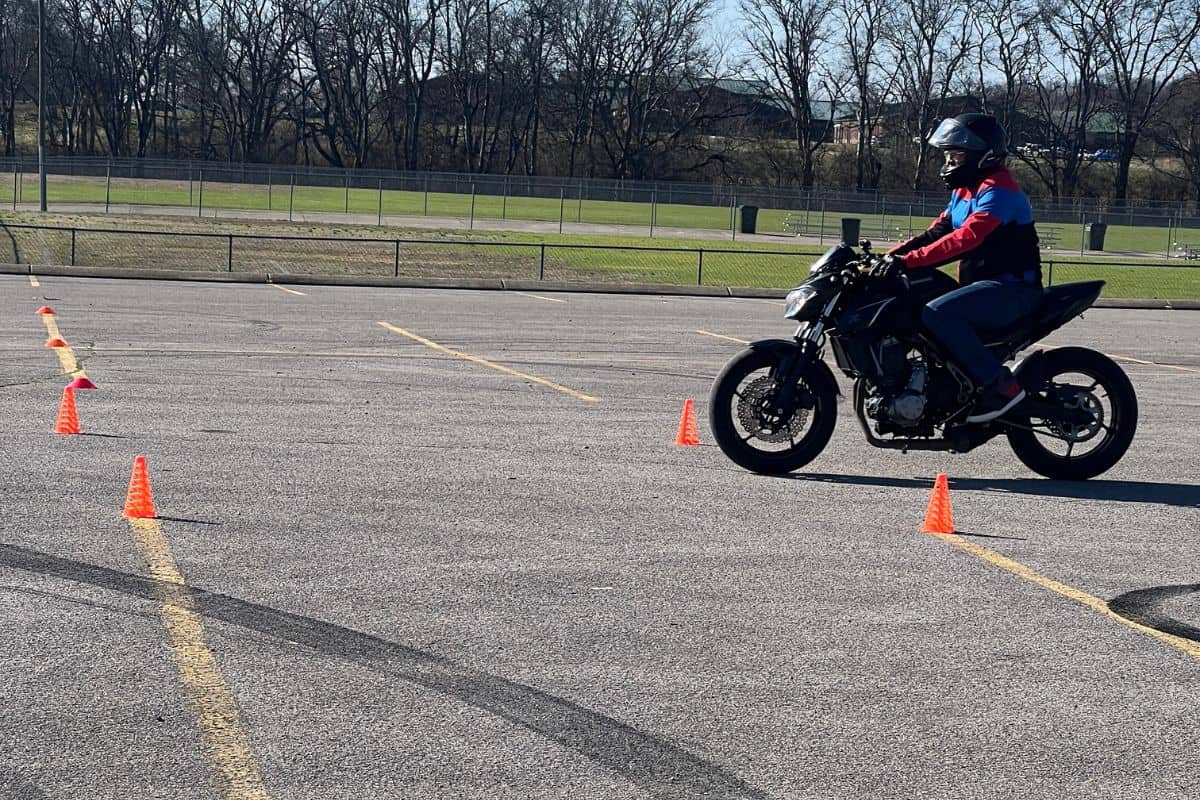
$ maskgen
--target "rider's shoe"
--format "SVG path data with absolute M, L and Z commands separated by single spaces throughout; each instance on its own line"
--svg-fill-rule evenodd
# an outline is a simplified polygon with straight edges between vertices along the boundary
M 1021 402 L 1027 394 L 1006 368 L 1001 376 L 986 388 L 971 414 L 966 418 L 966 422 L 971 423 L 987 422 L 996 419 L 1009 411 Z

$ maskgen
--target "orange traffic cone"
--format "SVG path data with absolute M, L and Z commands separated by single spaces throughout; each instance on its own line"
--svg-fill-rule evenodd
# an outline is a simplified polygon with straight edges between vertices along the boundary
M 55 311 L 47 305 L 48 306 L 43 306 L 36 311 L 35 313 L 39 315 L 54 315 Z
M 684 404 L 675 443 L 676 445 L 695 446 L 700 444 L 697 429 L 697 423 L 693 400 L 687 399 Z
M 63 393 L 54 432 L 60 434 L 80 434 L 82 431 L 78 420 L 77 411 L 72 388 L 65 386 Z
M 127 518 L 157 518 L 145 458 L 139 455 L 135 459 L 127 494 L 123 515 Z
M 944 534 L 955 534 L 947 476 L 945 473 L 939 473 L 936 478 L 934 488 L 929 503 L 924 523 L 921 530 L 925 533 Z
M 67 342 L 60 337 L 51 337 L 46 341 L 45 346 L 49 348 L 68 347 Z

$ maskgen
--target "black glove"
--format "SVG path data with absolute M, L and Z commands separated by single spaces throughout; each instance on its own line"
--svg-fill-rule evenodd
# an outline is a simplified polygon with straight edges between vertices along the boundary
M 888 254 L 881 257 L 874 266 L 871 271 L 872 276 L 880 278 L 894 278 L 903 273 L 906 267 L 902 256 Z

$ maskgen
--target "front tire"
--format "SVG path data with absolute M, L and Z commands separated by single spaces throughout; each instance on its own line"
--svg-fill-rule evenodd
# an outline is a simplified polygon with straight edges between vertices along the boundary
M 1038 386 L 1025 386 L 1030 395 L 1082 410 L 1092 421 L 1086 424 L 1073 425 L 1023 416 L 1012 420 L 1022 427 L 1010 429 L 1007 434 L 1010 445 L 1020 461 L 1032 470 L 1048 478 L 1066 480 L 1085 480 L 1105 472 L 1118 462 L 1130 445 L 1136 430 L 1138 414 L 1136 394 L 1130 380 L 1117 364 L 1103 354 L 1083 348 L 1067 347 L 1048 351 L 1044 354 L 1043 379 Z
M 797 390 L 811 408 L 796 407 L 785 418 L 772 413 L 770 409 L 779 388 L 777 377 L 780 364 L 778 355 L 767 350 L 750 349 L 733 358 L 717 377 L 710 392 L 709 419 L 714 438 L 724 453 L 739 466 L 760 474 L 779 475 L 793 471 L 812 461 L 825 447 L 832 435 L 836 421 L 837 385 L 826 369 L 810 368 L 799 378 Z

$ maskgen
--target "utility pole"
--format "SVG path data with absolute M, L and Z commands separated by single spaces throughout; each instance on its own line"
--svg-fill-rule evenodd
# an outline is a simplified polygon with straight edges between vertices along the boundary
M 39 179 L 39 207 L 42 212 L 47 211 L 46 185 L 46 179 L 44 159 L 44 19 L 44 0 L 38 0 L 38 157 Z

